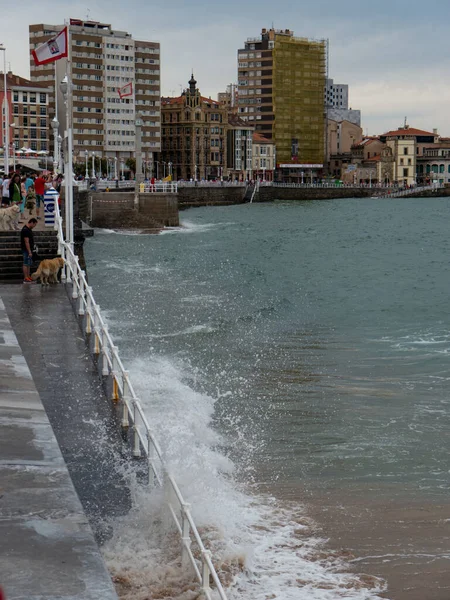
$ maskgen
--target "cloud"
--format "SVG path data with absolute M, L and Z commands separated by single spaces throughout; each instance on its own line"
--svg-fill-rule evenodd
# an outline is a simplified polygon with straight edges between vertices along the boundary
M 425 13 L 423 3 L 416 0 L 380 0 L 376 3 L 363 3 L 359 0 L 317 0 L 313 3 L 305 0 L 279 0 L 275 5 L 267 0 L 230 0 L 226 3 L 213 3 L 202 0 L 177 0 L 157 6 L 142 0 L 94 0 L 89 3 L 90 18 L 110 23 L 117 29 L 129 31 L 135 39 L 148 39 L 161 42 L 162 62 L 162 94 L 179 94 L 180 87 L 185 87 L 193 69 L 203 95 L 214 97 L 237 77 L 236 55 L 246 38 L 259 35 L 261 27 L 292 28 L 297 36 L 330 39 L 330 76 L 340 83 L 349 83 L 351 106 L 362 110 L 363 123 L 373 134 L 399 125 L 407 114 L 410 124 L 429 129 L 437 126 L 442 134 L 450 135 L 450 116 L 446 113 L 450 87 L 442 76 L 450 65 L 445 51 L 448 37 L 447 24 L 450 17 L 450 5 L 439 0 L 427 0 Z M 86 2 L 63 0 L 57 3 L 46 0 L 22 0 L 20 20 L 10 10 L 2 16 L 3 40 L 8 50 L 7 59 L 14 71 L 24 76 L 29 75 L 28 23 L 61 23 L 67 17 L 86 18 Z

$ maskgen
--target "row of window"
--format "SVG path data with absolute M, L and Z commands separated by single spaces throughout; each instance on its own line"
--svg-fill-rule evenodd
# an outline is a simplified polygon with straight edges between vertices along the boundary
M 35 141 L 33 140 L 29 141 L 28 138 L 21 138 L 23 139 L 18 139 L 15 143 L 17 148 L 24 145 L 28 146 L 34 151 L 39 151 L 37 150 L 45 151 L 48 149 L 46 141 Z
M 239 52 L 239 59 L 243 59 L 241 60 L 248 59 L 261 58 L 262 56 L 261 52 L 251 53 L 245 53 Z
M 47 93 L 26 92 L 24 91 L 20 92 L 13 89 L 13 102 L 20 102 L 25 103 L 36 104 L 39 99 L 39 104 L 47 104 Z
M 247 67 L 254 68 L 261 67 L 262 65 L 263 64 L 259 61 L 255 61 L 257 62 L 239 62 L 238 65 L 239 68 L 249 68 Z
M 16 115 L 22 114 L 25 115 L 31 114 L 29 115 L 37 115 L 37 110 L 30 107 L 30 109 L 28 112 L 28 107 L 26 106 L 19 107 L 18 105 L 13 105 L 13 114 Z M 45 115 L 47 114 L 47 110 L 46 106 L 40 106 L 39 109 L 39 114 L 41 115 Z

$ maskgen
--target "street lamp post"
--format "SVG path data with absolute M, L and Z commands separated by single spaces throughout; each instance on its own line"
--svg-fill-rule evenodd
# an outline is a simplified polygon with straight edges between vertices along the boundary
M 73 86 L 69 76 L 67 72 L 60 84 L 60 88 L 65 100 L 66 116 L 66 135 L 67 145 L 65 149 L 64 164 L 65 192 L 65 202 L 66 208 L 65 212 L 66 220 L 66 239 L 73 250 L 74 236 L 73 194 L 73 154 L 72 109 L 71 101 Z
M 160 162 L 159 161 L 155 161 L 156 163 L 156 179 L 159 180 L 159 166 Z
M 53 170 L 55 174 L 58 170 L 59 162 L 59 140 L 58 142 L 59 134 L 58 130 L 59 128 L 59 123 L 55 115 L 51 123 L 51 125 L 53 130 L 54 144 Z
M 92 171 L 91 175 L 92 179 L 95 179 L 95 154 L 96 153 L 92 152 Z
M 121 159 L 121 164 L 120 162 L 121 170 L 121 179 L 123 182 L 124 178 L 124 161 L 125 160 Z
M 117 182 L 118 177 L 118 173 L 117 166 L 118 159 L 117 157 L 118 156 L 114 157 L 114 177 Z
M 63 169 L 62 166 L 62 150 L 61 152 L 62 144 L 62 139 L 61 135 L 57 135 L 57 147 L 58 151 L 57 160 L 57 171 L 58 169 L 61 173 Z
M 85 178 L 86 180 L 89 178 L 88 165 L 88 150 L 85 150 Z
M 172 164 L 174 163 L 170 162 L 168 164 L 168 174 L 170 178 L 172 174 Z
M 161 162 L 163 166 L 163 179 L 165 179 L 166 175 L 166 163 L 165 161 L 161 161 Z
M 197 180 L 197 166 L 195 163 L 194 168 L 194 182 L 198 181 Z
M 3 103 L 5 116 L 4 125 L 4 166 L 5 176 L 7 176 L 9 172 L 9 110 L 7 90 L 7 82 L 6 59 L 6 48 L 4 45 L 0 45 L 0 50 L 4 52 L 4 67 L 3 71 L 4 77 L 4 96 Z

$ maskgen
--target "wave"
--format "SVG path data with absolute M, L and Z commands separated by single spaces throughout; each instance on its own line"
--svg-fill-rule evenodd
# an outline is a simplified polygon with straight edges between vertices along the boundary
M 327 600 L 331 597 L 364 600 L 376 600 L 384 589 L 384 583 L 377 578 L 359 577 L 348 572 L 350 556 L 331 552 L 312 521 L 308 520 L 306 508 L 296 503 L 282 503 L 269 496 L 254 493 L 234 479 L 235 466 L 225 451 L 227 441 L 212 425 L 215 399 L 192 388 L 192 380 L 200 377 L 181 362 L 167 357 L 146 356 L 133 360 L 130 366 L 130 375 L 152 428 L 161 445 L 168 467 L 179 484 L 206 545 L 211 549 L 219 572 L 226 583 L 229 600 L 265 600 L 270 597 L 286 600 Z M 126 516 L 115 522 L 113 536 L 103 548 L 104 556 L 113 575 L 119 595 L 124 600 L 143 600 L 150 597 L 160 597 L 187 600 L 198 598 L 199 589 L 190 572 L 182 570 L 179 565 L 180 541 L 174 534 L 164 509 L 164 490 L 134 486 L 134 509 Z

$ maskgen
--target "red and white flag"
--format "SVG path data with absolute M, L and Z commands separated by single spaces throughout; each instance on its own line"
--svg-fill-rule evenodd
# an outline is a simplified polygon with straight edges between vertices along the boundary
M 41 65 L 51 63 L 68 56 L 68 32 L 66 26 L 59 34 L 32 51 L 32 55 L 36 65 Z
M 118 93 L 120 98 L 128 97 L 133 95 L 133 89 L 132 82 L 130 82 L 118 89 Z

